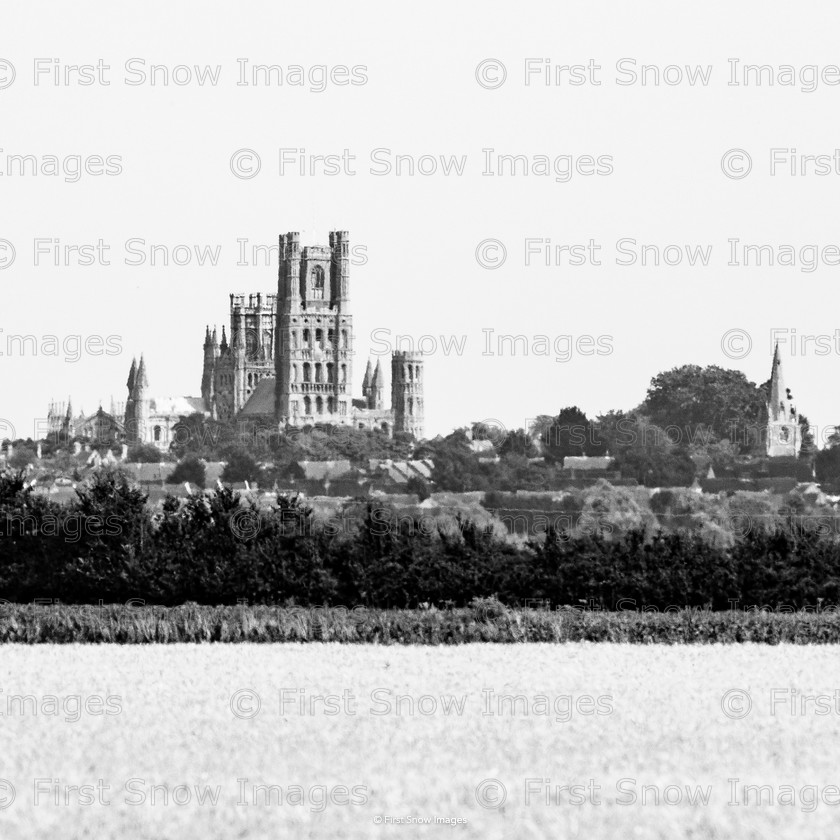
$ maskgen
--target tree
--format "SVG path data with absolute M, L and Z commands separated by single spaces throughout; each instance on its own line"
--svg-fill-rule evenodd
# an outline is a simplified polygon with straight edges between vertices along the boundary
M 712 366 L 685 365 L 659 374 L 652 379 L 645 399 L 638 411 L 649 417 L 653 424 L 665 429 L 676 443 L 691 443 L 706 430 L 711 431 L 718 440 L 729 439 L 736 443 L 742 452 L 756 452 L 762 448 L 762 433 L 766 423 L 766 396 L 764 390 L 746 378 L 743 372 Z
M 173 428 L 171 450 L 176 457 L 181 458 L 188 454 L 208 460 L 218 460 L 221 449 L 234 439 L 234 428 L 229 424 L 206 418 L 203 414 L 195 413 L 189 416 L 180 418 L 178 423 Z
M 229 483 L 242 482 L 254 482 L 260 477 L 260 468 L 257 462 L 250 453 L 242 449 L 234 449 L 228 453 L 225 466 L 222 475 L 222 481 Z
M 817 480 L 822 483 L 837 485 L 840 481 L 840 426 L 828 439 L 825 447 L 816 453 L 814 462 Z
M 611 433 L 612 451 L 617 467 L 625 478 L 635 478 L 639 483 L 649 487 L 674 486 L 689 486 L 694 479 L 696 468 L 685 445 L 675 444 L 666 431 L 652 423 L 648 418 L 638 414 L 621 415 Z
M 452 492 L 462 492 L 488 489 L 488 482 L 486 474 L 470 446 L 470 442 L 465 429 L 457 429 L 444 439 L 420 442 L 414 456 L 421 459 L 430 458 L 434 464 L 432 479 L 439 489 Z
M 817 452 L 815 440 L 810 425 L 808 418 L 800 413 L 799 417 L 800 437 L 801 442 L 800 446 L 799 457 L 812 464 Z
M 139 443 L 130 447 L 127 454 L 127 461 L 134 463 L 160 463 L 169 459 L 168 455 L 153 445 L 151 444 Z
M 204 463 L 194 456 L 187 456 L 178 463 L 167 479 L 167 483 L 176 484 L 187 482 L 194 484 L 203 489 L 206 483 L 206 471 Z
M 538 456 L 539 452 L 538 448 L 532 437 L 522 428 L 510 431 L 496 447 L 498 454 L 503 458 L 514 456 L 529 458 Z
M 543 427 L 540 438 L 546 461 L 562 463 L 566 456 L 601 455 L 605 450 L 605 444 L 597 437 L 593 425 L 587 418 L 585 413 L 576 406 L 572 406 L 563 409 L 554 419 L 552 423 Z
M 429 498 L 430 492 L 427 484 L 423 478 L 419 476 L 412 476 L 406 484 L 406 491 L 417 495 L 419 501 L 422 502 Z

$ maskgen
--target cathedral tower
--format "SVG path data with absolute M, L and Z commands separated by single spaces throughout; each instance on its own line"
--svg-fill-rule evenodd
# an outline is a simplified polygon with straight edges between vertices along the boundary
M 275 374 L 275 420 L 282 424 L 300 425 L 319 422 L 341 424 L 350 422 L 352 411 L 352 318 L 349 312 L 349 234 L 345 231 L 334 231 L 329 234 L 329 246 L 301 246 L 299 232 L 290 232 L 279 237 L 278 293 L 276 299 Z
M 424 436 L 423 360 L 422 354 L 403 351 L 395 351 L 392 356 L 391 399 L 394 418 L 394 432 L 408 432 L 419 440 Z

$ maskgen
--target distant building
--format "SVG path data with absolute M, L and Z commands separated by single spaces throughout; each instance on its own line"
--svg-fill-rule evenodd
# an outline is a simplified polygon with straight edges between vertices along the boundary
M 149 385 L 144 359 L 142 354 L 139 365 L 133 359 L 127 382 L 128 398 L 126 404 L 124 425 L 126 442 L 130 444 L 144 443 L 154 445 L 165 452 L 174 440 L 174 430 L 181 419 L 197 413 L 209 416 L 204 407 L 204 401 L 199 397 L 166 397 L 154 396 L 149 393 Z
M 777 342 L 774 350 L 767 407 L 768 413 L 767 436 L 767 453 L 770 458 L 798 458 L 801 441 L 798 415 L 790 389 L 785 386 L 779 349 Z
M 395 351 L 391 359 L 391 408 L 384 407 L 384 373 L 378 360 L 375 368 L 368 362 L 359 399 L 352 396 L 353 322 L 349 298 L 349 234 L 345 231 L 332 231 L 327 245 L 301 246 L 299 233 L 293 231 L 279 237 L 279 273 L 277 294 L 232 294 L 230 298 L 230 344 L 224 327 L 219 341 L 217 330 L 206 327 L 201 391 L 204 411 L 217 420 L 242 419 L 299 427 L 321 423 L 412 434 L 416 439 L 424 436 L 423 356 L 419 353 Z

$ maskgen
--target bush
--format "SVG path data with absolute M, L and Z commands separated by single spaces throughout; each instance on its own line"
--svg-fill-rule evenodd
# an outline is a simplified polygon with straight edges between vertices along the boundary
M 250 482 L 254 482 L 260 477 L 260 469 L 259 465 L 252 455 L 244 450 L 233 450 L 227 454 L 227 460 L 222 475 L 222 481 L 227 483 Z
M 188 456 L 180 461 L 167 479 L 167 483 L 178 484 L 188 482 L 204 489 L 206 482 L 206 469 L 204 463 L 194 456 Z
M 733 603 L 797 609 L 840 605 L 840 519 L 828 516 L 816 523 L 792 505 L 754 527 L 733 529 L 730 541 L 710 540 L 701 529 L 661 533 L 645 526 L 655 514 L 640 517 L 633 491 L 606 493 L 602 487 L 585 490 L 582 512 L 587 519 L 616 519 L 621 527 L 562 530 L 550 524 L 546 535 L 515 544 L 494 534 L 493 527 L 458 514 L 445 528 L 438 517 L 418 508 L 412 515 L 369 501 L 357 521 L 338 510 L 317 516 L 298 497 L 279 496 L 273 505 L 260 505 L 228 488 L 181 499 L 170 495 L 155 512 L 147 506 L 147 497 L 121 468 L 99 469 L 77 489 L 75 502 L 61 506 L 34 492 L 22 473 L 0 472 L 0 598 L 16 602 L 48 597 L 68 603 L 113 603 L 139 599 L 156 604 L 249 602 L 282 605 L 342 604 L 347 607 L 396 608 L 463 606 L 498 618 L 504 610 L 538 600 L 555 606 L 583 604 L 600 609 L 709 607 L 714 610 L 730 609 Z M 676 496 L 669 501 L 671 510 L 690 503 Z M 745 499 L 734 499 L 733 509 L 748 507 Z
M 156 447 L 150 444 L 140 443 L 129 447 L 127 455 L 127 461 L 134 463 L 160 463 L 169 460 L 169 456 Z

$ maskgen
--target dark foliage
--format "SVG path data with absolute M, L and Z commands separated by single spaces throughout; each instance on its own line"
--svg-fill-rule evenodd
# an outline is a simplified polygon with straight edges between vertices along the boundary
M 602 609 L 701 607 L 724 611 L 734 604 L 798 608 L 840 603 L 840 546 L 837 535 L 805 527 L 792 507 L 789 521 L 769 530 L 751 530 L 729 547 L 715 545 L 692 533 L 652 534 L 636 529 L 614 538 L 600 532 L 571 537 L 555 528 L 525 545 L 516 545 L 465 519 L 447 531 L 435 519 L 410 516 L 379 503 L 368 505 L 362 520 L 319 520 L 298 498 L 279 496 L 274 505 L 258 507 L 229 488 L 180 500 L 170 496 L 156 513 L 149 510 L 145 496 L 119 469 L 101 470 L 77 491 L 76 502 L 62 507 L 31 491 L 21 473 L 0 474 L 0 598 L 21 603 L 44 597 L 68 603 L 115 603 L 138 599 L 157 604 L 204 603 L 321 604 L 391 608 L 466 605 L 474 598 L 496 597 L 504 604 L 521 606 L 537 600 L 557 606 L 586 604 Z

